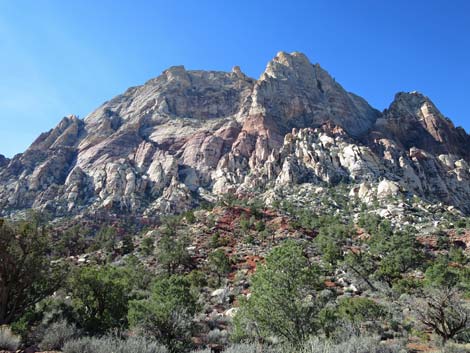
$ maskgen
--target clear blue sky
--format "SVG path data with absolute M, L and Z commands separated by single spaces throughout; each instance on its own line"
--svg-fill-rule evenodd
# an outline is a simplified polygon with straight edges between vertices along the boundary
M 112 0 L 0 0 L 0 153 L 10 156 L 23 150 L 42 132 L 54 127 L 63 116 L 73 113 L 83 117 L 106 100 L 161 73 L 167 66 L 183 64 L 189 69 L 229 70 L 238 64 L 247 75 L 258 77 L 267 63 L 279 50 L 305 52 L 314 63 L 318 62 L 334 76 L 345 88 L 364 97 L 375 107 L 382 110 L 388 106 L 397 91 L 419 90 L 430 97 L 444 113 L 456 123 L 470 130 L 470 89 L 470 0 L 356 0 L 292 0 L 288 1 L 242 0 L 170 0 L 166 1 Z

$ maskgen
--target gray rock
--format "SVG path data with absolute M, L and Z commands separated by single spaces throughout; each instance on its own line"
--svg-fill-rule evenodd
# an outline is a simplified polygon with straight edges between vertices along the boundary
M 336 184 L 346 180 L 356 185 L 349 195 L 371 203 L 375 197 L 393 196 L 400 192 L 409 192 L 431 200 L 438 200 L 470 214 L 470 199 L 469 136 L 443 116 L 428 98 L 418 93 L 399 93 L 387 111 L 381 113 L 371 107 L 361 98 L 345 90 L 318 64 L 312 65 L 304 54 L 280 52 L 267 66 L 265 71 L 258 80 L 247 77 L 238 66 L 229 72 L 187 70 L 181 66 L 171 67 L 159 76 L 110 100 L 82 120 L 74 116 L 65 117 L 54 129 L 41 135 L 26 151 L 9 160 L 0 155 L 0 211 L 5 214 L 30 208 L 46 209 L 58 216 L 83 213 L 103 209 L 136 214 L 179 213 L 197 205 L 200 200 L 212 200 L 225 193 L 277 190 L 297 184 Z

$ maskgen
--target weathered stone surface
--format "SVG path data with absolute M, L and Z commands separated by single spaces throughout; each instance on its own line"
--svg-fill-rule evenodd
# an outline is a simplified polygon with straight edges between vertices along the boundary
M 400 188 L 398 184 L 394 182 L 384 179 L 378 184 L 377 191 L 377 198 L 384 198 L 393 197 L 397 195 L 398 195 Z
M 470 144 L 470 136 L 460 127 L 456 128 L 450 120 L 442 115 L 429 98 L 417 92 L 406 93 L 402 92 L 396 95 L 394 100 L 390 106 L 384 113 L 383 117 L 377 121 L 375 128 L 389 138 L 394 140 L 399 143 L 405 148 L 416 147 L 437 154 L 448 154 L 461 156 L 468 161 L 470 158 L 470 151 L 467 146 Z
M 4 156 L 0 154 L 0 168 L 2 168 L 6 166 L 8 164 L 9 160 Z
M 268 65 L 265 71 L 255 85 L 253 93 L 252 104 L 250 111 L 250 115 L 261 115 L 271 120 L 281 134 L 289 133 L 292 128 L 313 127 L 318 127 L 327 121 L 331 121 L 341 126 L 351 135 L 359 136 L 368 131 L 381 114 L 369 106 L 365 100 L 346 91 L 324 70 L 318 64 L 312 65 L 304 54 L 298 52 L 290 54 L 281 51 Z
M 237 66 L 231 72 L 191 71 L 181 66 L 172 67 L 142 86 L 134 87 L 104 104 L 82 120 L 74 116 L 65 117 L 56 128 L 42 135 L 23 153 L 10 160 L 0 155 L 0 211 L 5 214 L 32 207 L 46 209 L 58 215 L 88 212 L 101 209 L 140 214 L 153 214 L 184 211 L 196 205 L 200 199 L 211 200 L 218 195 L 229 192 L 252 193 L 280 189 L 293 184 L 335 184 L 345 181 L 355 184 L 350 196 L 370 201 L 375 197 L 388 197 L 403 191 L 451 204 L 470 214 L 469 136 L 443 116 L 426 96 L 416 93 L 398 93 L 389 109 L 381 113 L 371 107 L 361 98 L 344 90 L 319 64 L 312 65 L 304 54 L 280 52 L 267 66 L 258 81 L 248 77 Z

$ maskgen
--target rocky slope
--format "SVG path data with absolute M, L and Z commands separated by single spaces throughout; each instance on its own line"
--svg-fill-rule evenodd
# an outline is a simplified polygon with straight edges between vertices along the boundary
M 56 215 L 78 214 L 103 209 L 139 215 L 178 212 L 191 208 L 204 199 L 209 200 L 228 192 L 252 193 L 257 192 L 267 194 L 293 184 L 311 183 L 316 184 L 350 182 L 353 196 L 355 190 L 364 192 L 380 183 L 386 190 L 407 192 L 432 200 L 438 200 L 470 213 L 469 135 L 446 119 L 428 98 L 418 93 L 398 93 L 388 109 L 382 113 L 372 108 L 365 100 L 345 90 L 318 64 L 312 65 L 304 54 L 279 52 L 258 80 L 247 77 L 237 66 L 230 72 L 190 71 L 181 66 L 173 67 L 141 86 L 130 88 L 123 94 L 107 102 L 82 120 L 74 116 L 65 117 L 55 129 L 41 135 L 24 153 L 9 160 L 0 155 L 0 211 L 6 214 L 33 207 L 48 210 Z

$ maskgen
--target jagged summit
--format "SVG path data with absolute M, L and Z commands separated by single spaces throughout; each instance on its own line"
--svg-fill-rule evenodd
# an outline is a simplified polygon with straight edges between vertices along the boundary
M 266 116 L 277 124 L 281 132 L 285 134 L 293 128 L 312 127 L 318 127 L 330 119 L 355 136 L 359 136 L 371 128 L 380 113 L 367 104 L 365 100 L 347 92 L 324 70 L 318 64 L 313 65 L 304 54 L 295 52 L 291 54 L 280 52 L 273 60 L 269 62 L 266 69 L 256 84 L 253 93 L 253 112 Z
M 383 119 L 378 122 L 378 128 L 383 134 L 392 139 L 399 142 L 406 148 L 417 147 L 433 153 L 444 154 L 453 154 L 464 158 L 470 161 L 470 152 L 467 147 L 470 142 L 470 136 L 461 128 L 456 128 L 452 122 L 441 113 L 429 98 L 418 92 L 414 91 L 409 93 L 401 92 L 397 93 L 394 100 L 388 109 L 384 112 Z
M 416 92 L 398 93 L 389 108 L 382 113 L 371 107 L 364 99 L 348 92 L 318 64 L 312 64 L 304 54 L 279 52 L 269 63 L 258 80 L 248 77 L 236 65 L 231 72 L 188 70 L 181 66 L 173 66 L 141 86 L 133 87 L 102 105 L 83 120 L 73 116 L 66 117 L 52 130 L 43 134 L 23 153 L 10 160 L 0 157 L 0 208 L 4 214 L 32 207 L 47 209 L 58 215 L 83 213 L 101 209 L 144 215 L 183 211 L 196 205 L 203 199 L 212 200 L 218 195 L 228 192 L 244 193 L 251 192 L 266 193 L 298 183 L 335 183 L 347 181 L 353 184 L 391 180 L 408 192 L 454 205 L 470 213 L 469 136 L 443 116 L 428 98 Z

